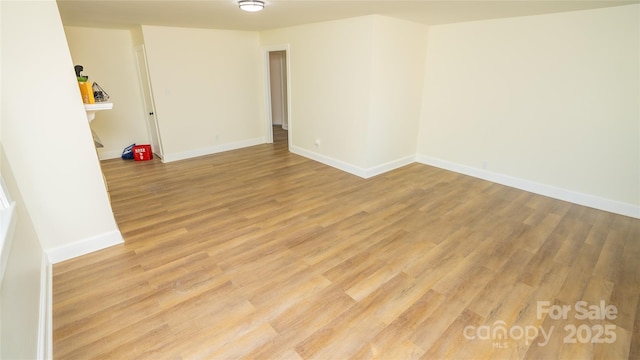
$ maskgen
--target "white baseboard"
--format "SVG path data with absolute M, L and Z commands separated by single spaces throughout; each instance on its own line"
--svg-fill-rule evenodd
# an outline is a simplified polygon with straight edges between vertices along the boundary
M 298 155 L 306 157 L 324 164 L 341 170 L 365 179 L 384 173 L 409 164 L 415 162 L 415 156 L 413 155 L 409 156 L 379 165 L 369 168 L 363 168 L 320 154 L 299 147 L 294 146 L 290 147 L 290 151 Z
M 46 251 L 50 263 L 54 264 L 76 257 L 112 246 L 125 243 L 119 230 L 115 230 L 85 239 L 66 245 L 52 249 Z
M 295 146 L 292 146 L 288 149 L 293 153 L 305 157 L 324 164 L 338 169 L 363 178 L 366 178 L 366 169 L 358 167 L 340 160 L 339 160 L 320 154 Z
M 565 201 L 609 212 L 636 218 L 640 218 L 640 206 L 600 197 L 527 180 L 464 165 L 444 160 L 422 155 L 417 155 L 417 162 L 428 165 L 486 180 L 519 189 Z
M 39 316 L 38 319 L 37 360 L 48 360 L 53 358 L 52 351 L 52 270 L 52 266 L 48 259 L 47 255 L 43 253 L 41 264 L 40 291 Z
M 104 151 L 98 150 L 98 154 L 99 160 L 107 160 L 112 159 L 121 158 L 122 154 L 122 151 L 112 150 L 114 151 Z
M 366 174 L 365 178 L 369 178 L 375 176 L 388 172 L 410 164 L 416 161 L 415 155 L 405 157 L 373 167 L 365 170 Z
M 119 151 L 109 151 L 111 152 L 106 152 L 98 153 L 99 160 L 103 160 L 120 159 L 122 158 L 122 153 Z M 154 152 L 153 156 L 161 159 L 163 158 L 161 157 L 155 153 Z
M 196 157 L 209 155 L 213 154 L 242 148 L 266 143 L 265 142 L 265 137 L 260 137 L 262 138 L 257 138 L 244 140 L 236 142 L 224 144 L 212 147 L 197 149 L 179 153 L 168 154 L 164 154 L 163 161 L 164 163 L 188 159 Z

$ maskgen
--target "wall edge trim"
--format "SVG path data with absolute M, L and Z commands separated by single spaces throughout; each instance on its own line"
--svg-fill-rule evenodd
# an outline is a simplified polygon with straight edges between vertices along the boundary
M 313 152 L 293 145 L 289 150 L 293 153 L 341 170 L 362 178 L 367 179 L 387 172 L 410 164 L 416 161 L 415 155 L 411 155 L 382 164 L 367 168 L 363 168 L 328 156 Z
M 182 160 L 203 156 L 210 155 L 222 152 L 263 144 L 267 141 L 263 136 L 258 138 L 253 138 L 225 144 L 209 147 L 191 150 L 177 153 L 165 153 L 162 161 L 165 163 Z
M 52 265 L 49 261 L 47 254 L 43 252 L 41 264 L 40 287 L 40 297 L 38 323 L 37 356 L 37 360 L 53 359 L 52 344 L 52 286 L 53 282 L 52 277 Z
M 51 264 L 55 264 L 60 262 L 80 256 L 112 246 L 124 243 L 123 238 L 119 230 L 115 230 L 80 240 L 73 243 L 61 246 L 51 249 L 45 251 Z
M 617 214 L 640 219 L 640 206 L 615 200 L 604 198 L 589 194 L 575 191 L 520 178 L 476 168 L 453 162 L 424 155 L 417 155 L 416 161 L 423 164 L 432 166 L 485 180 L 526 191 L 560 200 Z

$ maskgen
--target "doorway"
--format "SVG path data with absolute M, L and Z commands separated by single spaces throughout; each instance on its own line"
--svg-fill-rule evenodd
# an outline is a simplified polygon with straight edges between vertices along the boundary
M 290 94 L 289 63 L 289 56 L 288 45 L 284 46 L 278 46 L 265 49 L 266 95 L 267 104 L 266 143 L 272 143 L 278 141 L 285 141 L 288 147 L 291 142 Z

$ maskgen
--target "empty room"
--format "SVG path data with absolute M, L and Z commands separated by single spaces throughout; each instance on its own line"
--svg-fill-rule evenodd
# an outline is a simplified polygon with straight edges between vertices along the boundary
M 1 2 L 0 239 L 0 358 L 5 359 L 631 359 L 640 358 L 640 3 L 636 1 L 299 1 L 214 0 L 190 1 L 43 0 Z

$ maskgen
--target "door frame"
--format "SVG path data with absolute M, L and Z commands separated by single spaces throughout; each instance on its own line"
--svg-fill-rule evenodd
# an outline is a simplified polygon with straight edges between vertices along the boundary
M 290 44 L 285 44 L 283 45 L 263 46 L 263 66 L 265 79 L 264 80 L 265 104 L 265 143 L 273 143 L 272 115 L 270 82 L 271 78 L 270 73 L 270 64 L 269 53 L 272 52 L 284 51 L 285 53 L 286 88 L 287 108 L 287 116 L 288 146 L 290 150 L 293 143 L 293 127 L 291 94 L 290 49 Z
M 151 128 L 151 123 L 152 121 L 155 128 L 155 133 L 157 136 L 155 140 L 158 146 L 153 151 L 162 161 L 164 157 L 164 151 L 162 143 L 162 138 L 160 132 L 151 84 L 151 80 L 149 72 L 145 44 L 141 44 L 134 47 L 134 55 L 138 64 L 137 69 L 138 81 L 140 85 L 140 89 L 144 108 L 144 117 L 150 142 L 154 144 L 154 133 Z M 141 75 L 142 67 L 146 73 L 146 84 L 143 80 L 142 73 Z M 149 120 L 149 108 L 153 113 L 153 120 Z M 147 104 L 146 97 L 146 91 L 148 94 L 151 104 Z M 142 59 L 138 56 L 139 52 L 142 54 Z

